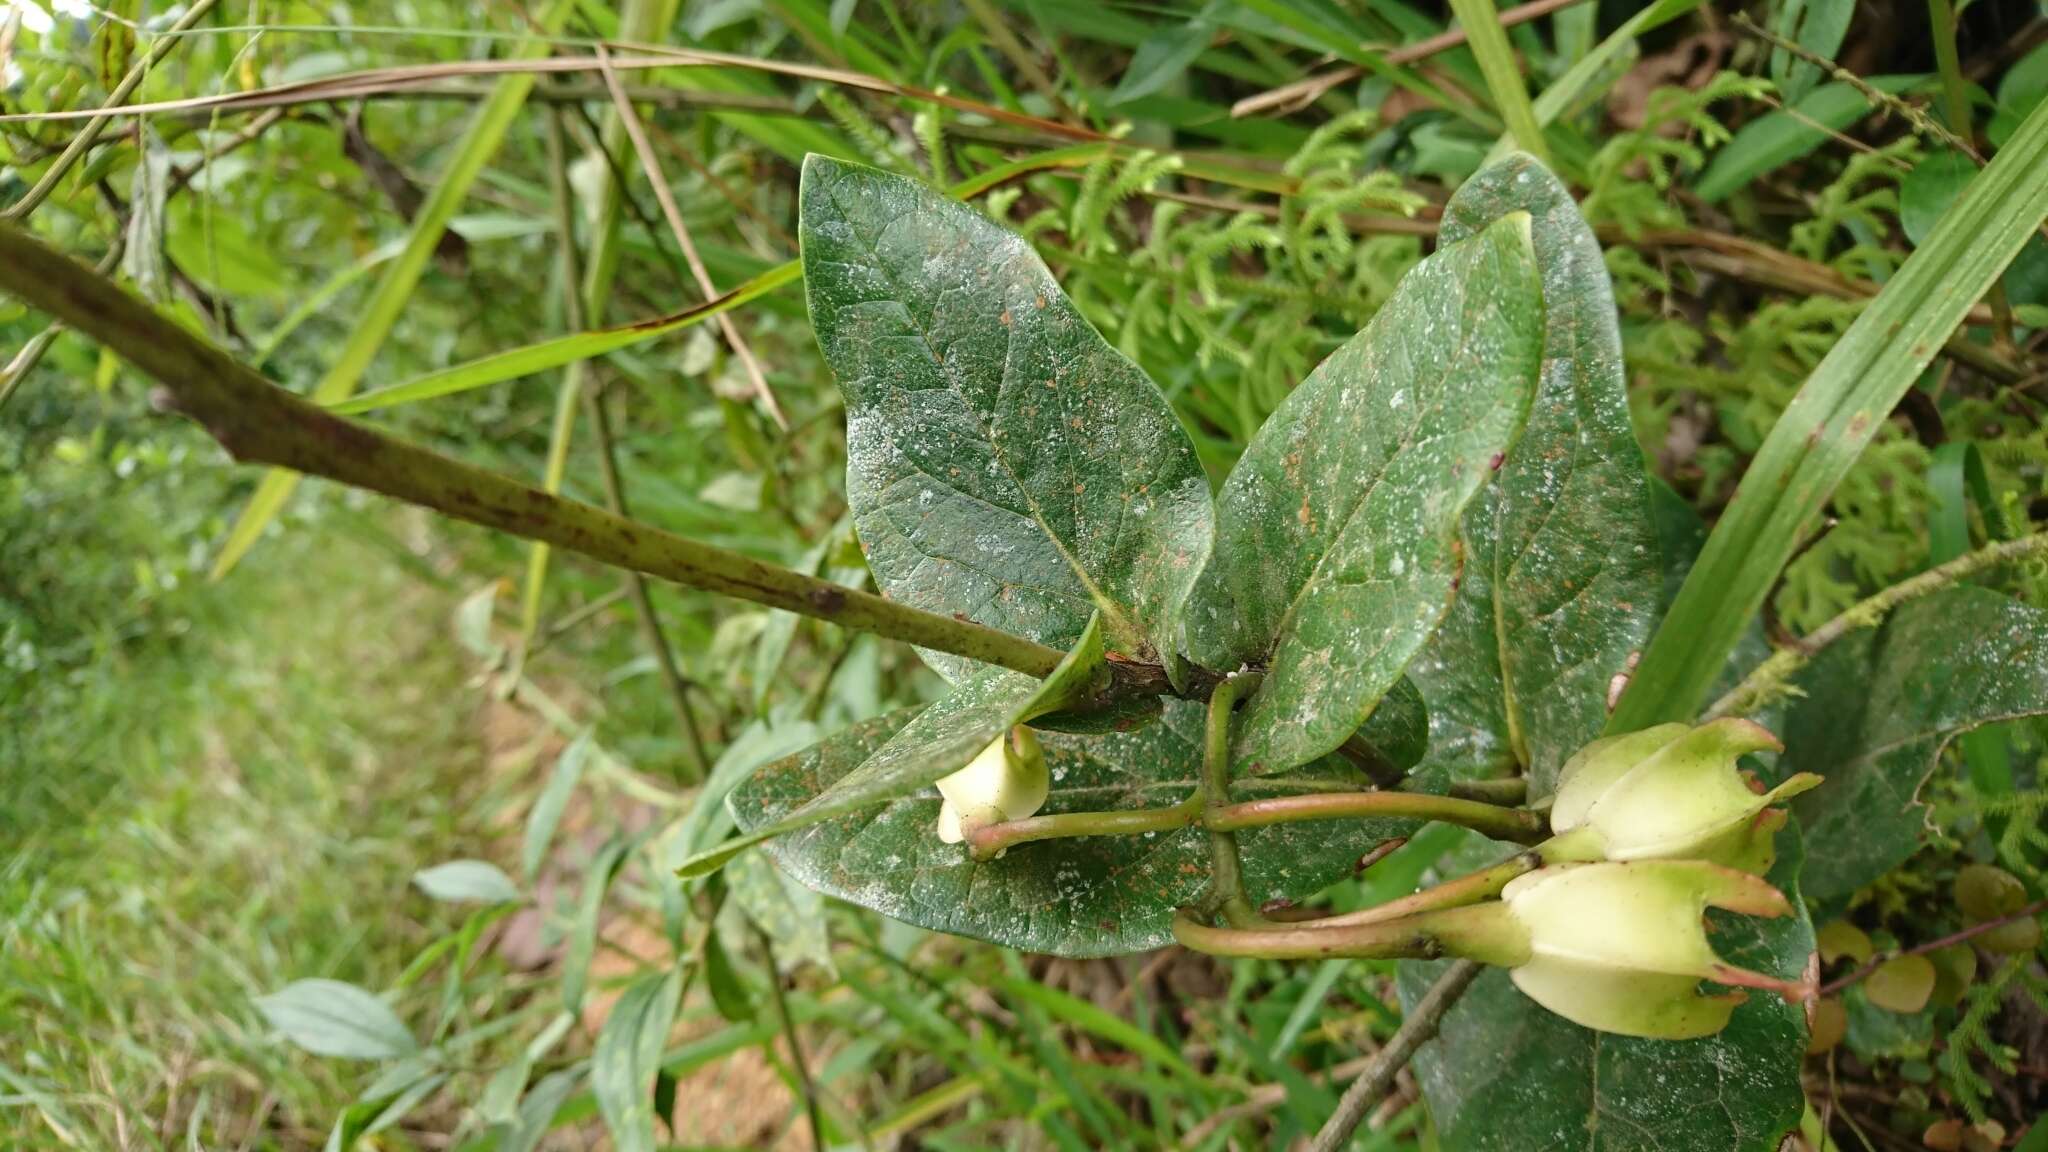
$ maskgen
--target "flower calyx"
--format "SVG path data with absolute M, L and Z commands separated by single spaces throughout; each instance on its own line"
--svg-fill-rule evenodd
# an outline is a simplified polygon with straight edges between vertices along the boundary
M 1776 737 L 1754 722 L 1729 717 L 1703 725 L 1667 724 L 1592 742 L 1565 764 L 1551 810 L 1552 839 L 1547 860 L 1703 860 L 1759 875 L 1768 871 L 1774 859 L 1774 835 L 1788 817 L 1773 805 L 1820 784 L 1820 776 L 1800 772 L 1769 791 L 1754 789 L 1737 764 L 1745 754 L 1783 749 Z
M 976 827 L 1029 817 L 1037 812 L 1049 796 L 1049 778 L 1043 752 L 1035 733 L 1020 724 L 988 745 L 968 765 L 936 782 L 943 799 L 938 821 L 940 841 L 950 844 L 962 843 Z

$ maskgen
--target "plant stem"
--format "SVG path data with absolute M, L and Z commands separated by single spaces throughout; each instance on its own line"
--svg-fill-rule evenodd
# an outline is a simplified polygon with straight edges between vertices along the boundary
M 1903 956 L 1923 954 L 1961 943 L 2014 922 L 2032 917 L 2048 909 L 2048 899 L 2036 901 L 2004 917 L 1984 922 L 1909 949 L 1894 949 L 1883 953 L 1851 972 L 1819 988 L 1818 995 L 1825 996 L 1834 994 L 1866 978 L 1886 963 Z
M 707 303 L 720 295 L 706 268 L 671 191 L 637 113 L 609 62 L 609 55 L 601 45 L 596 49 L 602 78 L 613 101 L 618 120 L 632 144 L 662 212 Z M 745 368 L 758 400 L 777 427 L 786 434 L 790 427 L 753 351 L 740 332 L 730 313 L 722 313 L 715 319 L 722 336 Z
M 1045 815 L 981 826 L 968 835 L 969 852 L 975 860 L 990 860 L 1016 845 L 1052 839 L 1104 836 L 1137 835 L 1190 828 L 1202 824 L 1202 803 L 1199 791 L 1181 803 L 1166 808 L 1078 812 Z
M 1326 920 L 1291 923 L 1256 921 L 1250 926 L 1217 927 L 1202 921 L 1193 909 L 1178 910 L 1171 926 L 1177 942 L 1192 950 L 1219 956 L 1292 960 L 1338 958 L 1402 958 L 1435 959 L 1450 954 L 1505 964 L 1523 963 L 1529 957 L 1526 933 L 1508 919 L 1505 906 L 1498 903 L 1431 910 L 1417 915 L 1363 923 L 1334 924 Z
M 810 1072 L 795 1020 L 789 1009 L 770 934 L 757 925 L 754 930 L 766 966 L 771 1000 L 789 1050 L 790 1062 L 802 1096 L 811 1130 L 813 1149 L 826 1148 L 826 1136 L 822 1126 L 816 1085 Z
M 1529 844 L 1545 838 L 1545 821 L 1536 813 L 1475 801 L 1423 793 L 1387 792 L 1347 792 L 1264 798 L 1210 809 L 1204 824 L 1213 830 L 1228 831 L 1286 823 L 1381 816 L 1410 816 L 1468 827 L 1494 839 Z
M 1230 740 L 1233 705 L 1242 696 L 1256 690 L 1263 676 L 1256 672 L 1235 674 L 1216 685 L 1210 697 L 1206 721 L 1200 795 L 1202 808 L 1210 812 L 1227 806 L 1229 799 Z M 1233 924 L 1257 919 L 1244 894 L 1239 854 L 1234 835 L 1229 830 L 1212 828 L 1209 833 L 1211 862 L 1212 900 Z
M 627 572 L 627 589 L 643 639 L 657 666 L 694 755 L 694 779 L 702 779 L 712 765 L 689 698 L 691 686 L 680 671 L 652 601 L 645 577 L 637 572 Z M 563 282 L 563 312 L 566 326 L 573 330 L 584 329 L 586 321 L 580 289 L 581 276 L 575 241 L 574 195 L 568 178 L 566 149 L 560 109 L 551 109 L 545 120 L 551 191 L 554 197 Z M 583 393 L 597 447 L 608 509 L 623 518 L 630 517 L 608 413 L 599 390 L 590 388 Z M 530 650 L 530 641 L 521 652 Z
M 1465 959 L 1454 963 L 1429 989 L 1367 1069 L 1347 1089 L 1336 1110 L 1316 1135 L 1309 1152 L 1336 1152 L 1345 1147 L 1370 1109 L 1388 1092 L 1399 1070 L 1411 1059 L 1419 1047 L 1437 1034 L 1444 1016 L 1479 976 L 1481 965 Z
M 1750 713 L 1789 691 L 1789 679 L 1824 649 L 1855 630 L 1879 625 L 1892 610 L 1907 602 L 1945 588 L 1986 569 L 2005 563 L 2048 554 L 2048 531 L 1994 544 L 1950 561 L 1878 592 L 1834 617 L 1795 644 L 1780 649 L 1751 672 L 1743 681 L 1713 704 L 1702 721 Z
M 1379 905 L 1312 921 L 1318 926 L 1331 927 L 1381 923 L 1423 912 L 1470 905 L 1495 897 L 1514 879 L 1542 867 L 1547 862 L 1539 850 L 1519 854 L 1498 864 Z
M 14 221 L 24 220 L 49 197 L 64 177 L 99 139 L 102 132 L 115 115 L 115 109 L 122 105 L 161 60 L 185 39 L 182 35 L 207 15 L 214 6 L 216 0 L 197 0 L 172 27 L 153 41 L 148 51 L 134 63 L 110 94 L 101 111 L 92 117 L 23 197 L 5 210 L 4 218 Z
M 1442 947 L 1435 936 L 1414 920 L 1347 926 L 1335 929 L 1320 921 L 1293 925 L 1279 924 L 1260 927 L 1218 927 L 1202 922 L 1185 909 L 1177 912 L 1171 925 L 1175 940 L 1184 947 L 1207 954 L 1230 957 L 1279 959 L 1374 958 L 1407 958 L 1430 959 L 1442 956 Z
M 992 859 L 1013 846 L 1052 839 L 1136 835 L 1201 826 L 1213 832 L 1228 832 L 1287 823 L 1377 817 L 1412 817 L 1468 827 L 1493 839 L 1532 844 L 1545 835 L 1545 823 L 1538 814 L 1478 801 L 1429 794 L 1386 791 L 1326 793 L 1266 798 L 1207 809 L 1203 789 L 1179 803 L 1162 808 L 1058 813 L 983 826 L 969 835 L 970 852 L 978 860 Z
M 0 288 L 110 347 L 165 386 L 165 405 L 197 421 L 238 460 L 279 466 L 388 495 L 465 521 L 553 544 L 608 564 L 1041 677 L 1050 674 L 1063 657 L 1056 649 L 976 623 L 924 611 L 644 525 L 573 500 L 564 499 L 333 415 L 266 380 L 212 343 L 174 323 L 122 288 L 11 224 L 0 224 Z
M 1942 78 L 1948 127 L 1964 145 L 1967 153 L 1973 134 L 1969 99 L 1958 56 L 1956 34 L 1956 15 L 1949 0 L 1927 0 L 1930 24 L 1938 70 Z
M 1453 797 L 1496 805 L 1516 806 L 1527 800 L 1528 782 L 1526 777 L 1515 776 L 1501 778 L 1455 781 L 1448 787 L 1447 794 Z

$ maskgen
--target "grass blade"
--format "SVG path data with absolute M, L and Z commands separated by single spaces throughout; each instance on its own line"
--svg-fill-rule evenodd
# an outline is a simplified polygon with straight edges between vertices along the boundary
M 458 394 L 603 355 L 691 327 L 771 293 L 801 278 L 801 264 L 792 261 L 775 267 L 713 301 L 664 316 L 613 327 L 574 333 L 499 352 L 329 405 L 336 414 L 351 415 Z
M 1548 166 L 1551 162 L 1540 125 L 1535 116 L 1521 70 L 1506 36 L 1493 0 L 1450 0 L 1453 11 L 1466 33 L 1469 46 L 1477 60 L 1494 102 L 1511 136 L 1521 149 L 1533 155 Z
M 1770 432 L 1677 597 L 1608 724 L 1610 734 L 1691 717 L 1813 519 L 1891 411 L 1980 297 L 1993 286 L 2048 210 L 2048 103 L 2037 108 L 1825 357 Z
M 458 151 L 415 218 L 404 250 L 386 267 L 346 347 L 315 388 L 312 397 L 316 403 L 336 403 L 352 394 L 403 310 L 445 231 L 475 179 L 499 146 L 534 85 L 538 75 L 528 72 L 505 75 L 476 115 Z M 223 579 L 253 546 L 293 493 L 300 476 L 286 470 L 268 472 L 231 532 L 211 572 L 211 579 Z M 549 51 L 549 39 L 559 33 L 575 0 L 556 0 L 543 14 L 536 35 L 521 41 L 514 54 L 516 58 L 537 58 Z

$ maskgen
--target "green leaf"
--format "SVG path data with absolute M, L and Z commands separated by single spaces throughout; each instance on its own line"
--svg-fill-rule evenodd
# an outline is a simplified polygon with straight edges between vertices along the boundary
M 1405 774 L 1422 762 L 1430 747 L 1431 716 L 1427 703 L 1413 680 L 1405 675 L 1389 689 L 1356 734 L 1357 741 L 1376 754 L 1379 764 L 1372 766 L 1391 775 Z
M 1667 613 L 1708 538 L 1708 525 L 1683 497 L 1661 478 L 1650 477 L 1651 501 L 1663 563 L 1663 577 L 1657 612 L 1659 621 Z M 1709 693 L 1716 698 L 1737 686 L 1746 674 L 1771 655 L 1772 649 L 1760 620 L 1753 620 L 1744 632 Z M 1750 714 L 1749 718 L 1776 732 L 1781 731 L 1782 701 Z
M 1778 34 L 1821 58 L 1832 61 L 1840 48 L 1856 6 L 1855 0 L 1784 0 L 1776 26 Z M 1774 47 L 1770 57 L 1770 75 L 1784 100 L 1796 102 L 1817 83 L 1822 73 L 1820 67 L 1808 60 L 1796 58 L 1784 48 Z
M 1608 686 L 1647 641 L 1659 608 L 1661 560 L 1645 463 L 1631 427 L 1614 301 L 1598 243 L 1563 184 L 1529 156 L 1516 156 L 1488 168 L 1466 183 L 1445 207 L 1441 235 L 1449 243 L 1476 233 L 1509 212 L 1529 211 L 1545 306 L 1542 375 L 1526 426 L 1493 483 L 1478 494 L 1461 522 L 1465 562 L 1459 593 L 1440 631 L 1409 672 L 1432 705 L 1432 748 L 1424 769 L 1488 777 L 1512 766 L 1527 770 L 1535 797 L 1552 791 L 1562 762 L 1603 728 Z
M 328 979 L 305 979 L 292 982 L 280 991 L 254 999 L 254 1004 L 270 1026 L 300 1048 L 317 1055 L 356 1059 L 385 1060 L 407 1056 L 419 1051 L 414 1037 L 382 999 L 352 984 Z
M 501 1131 L 497 1152 L 533 1152 L 552 1129 L 555 1116 L 576 1090 L 584 1074 L 580 1069 L 572 1067 L 551 1073 L 535 1083 L 521 1099 L 516 1121 Z
M 2048 166 L 2048 105 L 2042 105 L 1970 185 L 1924 244 L 1915 250 L 1823 359 L 1769 432 L 1609 721 L 1609 732 L 1626 732 L 1661 722 L 1690 720 L 1818 514 L 1899 401 L 2048 213 L 2048 182 L 2038 177 Z
M 631 841 L 614 837 L 601 846 L 589 865 L 567 937 L 562 969 L 565 1008 L 570 1011 L 580 1010 L 587 987 L 590 967 L 595 951 L 605 897 L 614 876 L 623 864 L 634 845 Z
M 521 902 L 524 898 L 517 885 L 499 868 L 485 861 L 465 859 L 452 861 L 416 872 L 412 878 L 414 885 L 434 900 L 447 903 L 475 903 L 492 904 Z
M 777 963 L 786 971 L 806 962 L 831 972 L 834 968 L 822 896 L 783 875 L 763 852 L 746 852 L 735 858 L 723 873 L 729 894 L 744 915 L 773 941 Z
M 1997 107 L 1987 127 L 1987 134 L 1994 147 L 2003 147 L 2027 116 L 2048 97 L 2048 44 L 2040 44 L 2008 69 L 1997 89 Z
M 600 1031 L 591 1060 L 590 1083 L 606 1126 L 619 1152 L 653 1152 L 657 1145 L 653 1099 L 655 1080 L 660 1064 L 663 1047 L 677 1010 L 682 988 L 681 968 L 671 968 L 667 973 L 650 973 L 628 987 L 611 1009 Z
M 522 844 L 521 862 L 522 874 L 529 882 L 536 879 L 566 808 L 580 780 L 594 741 L 594 729 L 585 729 L 563 749 L 541 794 L 536 800 L 528 816 Z
M 840 816 L 770 842 L 766 850 L 784 872 L 804 885 L 915 925 L 1041 953 L 1093 957 L 1141 951 L 1169 944 L 1171 911 L 1199 897 L 1209 881 L 1207 834 L 1197 829 L 1133 836 L 1079 838 L 1019 845 L 995 861 L 974 863 L 961 845 L 943 845 L 935 834 L 940 798 L 930 789 Z M 1205 710 L 1199 704 L 1169 699 L 1158 721 L 1132 732 L 1097 735 L 1039 733 L 1053 783 L 1046 813 L 1161 807 L 1181 801 L 1198 787 Z M 1413 820 L 1386 819 L 1277 826 L 1238 832 L 1247 892 L 1253 902 L 1303 899 L 1351 873 L 1359 857 L 1388 838 L 1409 834 L 1419 825 Z M 855 726 L 796 757 L 767 767 L 735 792 L 730 802 L 743 829 L 768 826 L 826 791 L 902 730 L 914 714 L 906 709 Z M 1239 800 L 1367 787 L 1358 771 L 1331 757 L 1295 773 L 1242 780 L 1232 786 Z
M 501 76 L 474 116 L 457 149 L 414 218 L 404 249 L 385 269 L 350 334 L 349 341 L 311 393 L 315 403 L 330 404 L 345 400 L 353 393 L 403 311 L 451 219 L 517 117 L 539 76 L 532 71 Z M 268 472 L 231 531 L 212 569 L 212 579 L 224 578 L 255 543 L 295 490 L 299 475 L 281 468 Z M 518 60 L 544 57 L 575 6 L 573 0 L 557 0 L 539 13 L 533 34 L 522 39 L 510 54 Z
M 833 779 L 830 788 L 810 795 L 805 803 L 770 822 L 747 827 L 745 834 L 685 859 L 677 870 L 685 878 L 709 874 L 747 848 L 779 836 L 924 789 L 967 764 L 979 752 L 1012 727 L 1073 703 L 1106 672 L 1099 623 L 1091 620 L 1077 646 L 1044 682 L 1004 669 L 988 669 L 958 685 L 949 695 L 926 708 L 861 763 Z
M 1808 895 L 1824 903 L 1841 901 L 1915 854 L 1925 834 L 1926 808 L 1918 798 L 1944 747 L 1961 732 L 2003 720 L 2048 713 L 2048 613 L 1987 589 L 1956 586 L 1900 607 L 1880 630 L 1860 632 L 1832 645 L 1801 673 L 1796 683 L 1807 695 L 1791 710 L 1782 770 L 1819 772 L 1826 782 L 1793 804 L 1814 851 L 1805 880 Z
M 1915 247 L 1924 243 L 1946 212 L 1977 172 L 1977 166 L 1959 152 L 1943 148 L 1923 157 L 1901 181 L 1899 192 L 1899 218 L 1901 227 Z
M 1695 193 L 1709 203 L 1719 202 L 1757 179 L 1804 156 L 1830 141 L 1830 133 L 1843 129 L 1872 111 L 1863 94 L 1847 84 L 1829 83 L 1804 94 L 1788 109 L 1771 112 L 1744 125 L 1715 155 L 1694 186 Z M 1868 76 L 1866 84 L 1888 94 L 1900 94 L 1926 81 L 1925 75 Z
M 1598 97 L 1623 72 L 1638 39 L 1698 7 L 1704 0 L 1659 0 L 1642 7 L 1544 89 L 1531 104 L 1537 124 L 1547 126 L 1579 110 Z M 1513 151 L 1513 138 L 1503 135 L 1487 156 L 1488 162 L 1503 159 Z
M 1799 1122 L 1805 1104 L 1799 1074 L 1807 1034 L 1802 1009 L 1775 996 L 1755 994 L 1737 1008 L 1727 1028 L 1712 1037 L 1674 1042 L 1596 1033 L 1551 1014 L 1523 996 L 1501 970 L 1488 970 L 1446 1016 L 1437 1042 L 1422 1047 L 1413 1064 L 1445 1152 L 1532 1152 L 1541 1148 L 1597 1152 L 1772 1152 Z M 1802 911 L 1778 920 L 1714 915 L 1715 950 L 1731 963 L 1787 978 L 1799 977 L 1814 949 L 1812 926 Z M 1770 879 L 1801 909 L 1797 885 L 1801 856 L 1796 832 L 1779 836 L 1780 860 Z M 1402 963 L 1398 983 L 1403 1004 L 1411 1009 L 1443 965 Z M 1457 855 L 1461 868 L 1487 864 L 1499 856 L 1499 846 L 1480 843 Z
M 976 212 L 911 179 L 814 155 L 802 170 L 800 229 L 811 321 L 847 402 L 848 501 L 877 583 L 891 597 L 924 609 L 956 614 L 1057 647 L 1070 647 L 1098 611 L 1108 647 L 1139 659 L 1172 658 L 1183 604 L 1212 544 L 1213 514 L 1207 481 L 1189 440 L 1157 387 L 1086 322 L 1027 243 Z M 966 661 L 939 655 L 933 665 L 955 682 L 975 671 Z
M 1219 500 L 1217 549 L 1196 590 L 1187 621 L 1191 655 L 1212 670 L 1266 662 L 1267 674 L 1242 723 L 1234 755 L 1253 772 L 1283 771 L 1332 751 L 1360 726 L 1438 625 L 1451 601 L 1460 569 L 1457 519 L 1521 429 L 1538 376 L 1543 313 L 1528 214 L 1515 214 L 1460 243 L 1446 245 L 1411 271 L 1365 329 L 1315 369 L 1268 419 L 1233 470 Z
M 1160 27 L 1137 46 L 1108 102 L 1112 106 L 1123 104 L 1157 92 L 1180 78 L 1216 37 L 1217 26 L 1209 11 L 1218 5 L 1212 2 L 1206 9 L 1183 22 Z
M 774 267 L 711 301 L 664 316 L 556 337 L 489 355 L 350 398 L 338 398 L 327 405 L 338 414 L 357 414 L 452 395 L 523 377 L 623 349 L 697 325 L 771 293 L 797 279 L 801 269 L 795 261 Z
M 752 999 L 718 933 L 714 930 L 704 939 L 702 951 L 705 980 L 716 1011 L 727 1021 L 741 1023 L 752 1021 L 757 1015 Z

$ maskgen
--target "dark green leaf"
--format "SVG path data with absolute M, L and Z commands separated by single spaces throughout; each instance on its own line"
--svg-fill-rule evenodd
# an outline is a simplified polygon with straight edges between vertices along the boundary
M 1462 520 L 1465 566 L 1458 596 L 1437 636 L 1410 671 L 1432 706 L 1432 745 L 1427 767 L 1461 776 L 1489 776 L 1516 765 L 1530 774 L 1532 795 L 1547 795 L 1564 760 L 1601 732 L 1609 685 L 1647 641 L 1658 610 L 1661 564 L 1645 464 L 1630 422 L 1615 305 L 1599 246 L 1565 187 L 1531 157 L 1514 156 L 1483 171 L 1462 187 L 1445 208 L 1441 235 L 1448 242 L 1476 233 L 1510 211 L 1529 211 L 1546 309 L 1542 376 L 1527 424 L 1492 485 L 1480 491 Z
M 524 898 L 517 885 L 496 866 L 482 860 L 456 860 L 416 872 L 412 878 L 414 885 L 434 900 L 449 903 L 482 903 L 486 904 L 517 903 Z
M 1997 107 L 1987 127 L 1987 135 L 1995 147 L 2003 147 L 2017 127 L 2048 94 L 2048 44 L 2040 44 L 2008 69 L 1997 89 Z
M 861 764 L 835 776 L 828 787 L 810 794 L 805 802 L 770 822 L 746 826 L 745 834 L 685 860 L 677 871 L 686 878 L 715 871 L 742 850 L 778 836 L 925 789 L 960 768 L 1010 728 L 1075 701 L 1105 668 L 1100 628 L 1091 620 L 1075 648 L 1044 682 L 1004 669 L 989 669 L 957 686 L 951 694 L 923 710 L 891 740 L 875 749 Z
M 1855 0 L 1785 0 L 1780 10 L 1777 30 L 1780 35 L 1821 58 L 1832 61 L 1840 48 L 1856 6 Z M 1819 66 L 1808 60 L 1796 58 L 1787 49 L 1774 47 L 1770 59 L 1770 76 L 1778 86 L 1783 99 L 1796 102 L 1810 90 L 1822 74 Z
M 1832 645 L 1801 673 L 1796 683 L 1806 694 L 1792 710 L 1782 760 L 1785 770 L 1819 772 L 1826 783 L 1793 803 L 1813 850 L 1805 882 L 1808 895 L 1824 903 L 1843 900 L 1914 854 L 1924 836 L 1926 809 L 1918 797 L 1944 746 L 1958 734 L 1985 724 L 2048 712 L 2048 613 L 1984 588 L 1957 587 L 1905 604 L 1878 631 L 1858 633 Z
M 352 984 L 328 979 L 303 979 L 253 1001 L 269 1025 L 299 1047 L 316 1055 L 357 1059 L 394 1059 L 412 1054 L 419 1049 L 413 1036 L 384 1000 Z
M 1156 92 L 1180 78 L 1191 64 L 1207 49 L 1218 30 L 1207 9 L 1184 22 L 1162 27 L 1138 45 L 1108 102 L 1112 105 L 1119 105 Z
M 1413 681 L 1404 675 L 1388 691 L 1356 734 L 1358 741 L 1375 754 L 1377 763 L 1367 765 L 1374 773 L 1375 779 L 1406 774 L 1423 760 L 1430 746 L 1430 713 L 1426 702 Z
M 1799 1074 L 1807 1034 L 1802 1008 L 1771 995 L 1752 994 L 1719 1035 L 1688 1041 L 1651 1040 L 1592 1032 L 1550 1013 L 1520 994 L 1503 971 L 1489 970 L 1446 1017 L 1438 1041 L 1422 1047 L 1414 1065 L 1446 1152 L 1777 1152 L 1782 1138 L 1798 1124 L 1805 1104 Z M 1732 963 L 1788 978 L 1799 977 L 1814 949 L 1812 926 L 1802 912 L 1776 921 L 1715 914 L 1715 949 Z M 1770 879 L 1799 907 L 1800 852 L 1796 832 L 1779 837 L 1780 860 Z M 1405 1006 L 1413 1006 L 1442 965 L 1402 963 L 1398 986 Z M 1480 843 L 1457 856 L 1462 868 L 1483 865 L 1499 857 L 1499 846 Z
M 1718 202 L 1769 172 L 1804 156 L 1830 141 L 1830 132 L 1839 131 L 1867 115 L 1872 109 L 1860 92 L 1846 84 L 1830 83 L 1805 94 L 1789 109 L 1771 112 L 1744 125 L 1714 157 L 1693 187 L 1696 194 L 1709 203 Z M 1866 83 L 1889 95 L 1902 93 L 1926 80 L 1923 75 L 1867 76 Z
M 721 1017 L 733 1023 L 744 1023 L 755 1019 L 756 1011 L 752 999 L 718 933 L 714 931 L 705 938 L 703 946 L 704 977 L 715 1008 Z
M 1222 490 L 1217 551 L 1198 585 L 1187 620 L 1191 654 L 1217 671 L 1265 661 L 1268 672 L 1242 723 L 1235 754 L 1253 772 L 1282 771 L 1332 751 L 1362 723 L 1440 622 L 1452 598 L 1460 567 L 1457 519 L 1521 429 L 1538 376 L 1543 312 L 1528 215 L 1516 214 L 1459 243 L 1447 245 L 1410 272 L 1365 329 L 1325 361 L 1280 405 L 1256 435 Z
M 1207 481 L 1188 438 L 1155 385 L 1088 325 L 1026 242 L 975 211 L 910 179 L 813 155 L 803 166 L 800 229 L 812 323 L 845 396 L 848 426 L 848 501 L 877 582 L 889 596 L 918 607 L 960 615 L 1061 648 L 1071 647 L 1097 611 L 1110 648 L 1141 659 L 1175 652 L 1185 598 L 1212 545 L 1213 513 Z M 956 682 L 977 670 L 958 658 L 934 657 L 934 665 Z
M 1901 181 L 1899 195 L 1899 224 L 1915 247 L 1924 242 L 1944 214 L 1977 172 L 1977 167 L 1965 156 L 1952 150 L 1939 150 L 1924 156 Z
M 682 988 L 681 969 L 673 968 L 665 973 L 650 973 L 629 986 L 612 1007 L 599 1034 L 591 1060 L 590 1076 L 593 1094 L 618 1152 L 653 1152 L 657 1146 L 653 1100 L 654 1084 L 665 1042 L 676 1012 Z
M 1708 525 L 1684 498 L 1659 477 L 1650 479 L 1651 501 L 1663 563 L 1663 576 L 1657 611 L 1659 620 L 1668 611 L 1707 540 Z M 1760 620 L 1751 620 L 1710 693 L 1716 699 L 1739 684 L 1743 677 L 1773 652 Z M 1776 732 L 1781 731 L 1782 704 L 1775 704 L 1748 717 Z
M 940 797 L 927 791 L 848 814 L 771 841 L 766 850 L 784 871 L 807 886 L 919 926 L 1045 953 L 1086 957 L 1140 951 L 1168 944 L 1171 910 L 1197 898 L 1209 881 L 1207 834 L 1194 829 L 1141 836 L 1083 838 L 1020 845 L 995 861 L 975 864 L 962 846 L 942 844 L 935 833 Z M 1104 735 L 1039 734 L 1053 780 L 1047 813 L 1166 806 L 1182 800 L 1198 786 L 1204 711 L 1199 704 L 1169 700 L 1158 721 L 1133 732 Z M 1348 875 L 1360 856 L 1386 839 L 1413 831 L 1415 821 L 1387 820 L 1277 826 L 1238 833 L 1248 893 L 1254 902 L 1301 899 Z M 829 787 L 888 741 L 912 716 L 908 709 L 857 725 L 797 757 L 769 766 L 732 794 L 731 803 L 743 829 L 767 825 Z M 1332 758 L 1292 774 L 1243 780 L 1233 786 L 1240 799 L 1364 787 L 1358 772 Z

